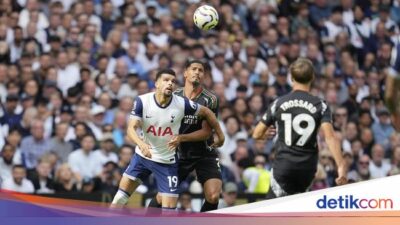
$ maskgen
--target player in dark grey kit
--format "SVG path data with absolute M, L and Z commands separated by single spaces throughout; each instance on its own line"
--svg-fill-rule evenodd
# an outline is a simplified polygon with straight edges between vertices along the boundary
M 188 116 L 184 118 L 182 126 L 182 133 L 185 135 L 179 135 L 172 139 L 169 144 L 172 149 L 178 146 L 178 153 L 179 157 L 178 166 L 179 181 L 185 180 L 190 173 L 195 169 L 198 181 L 202 184 L 204 190 L 205 200 L 200 212 L 203 212 L 217 209 L 222 187 L 221 173 L 219 165 L 219 161 L 218 154 L 215 149 L 208 146 L 212 146 L 212 137 L 205 141 L 208 137 L 212 136 L 212 129 L 205 120 L 196 116 Z M 205 73 L 209 71 L 205 69 L 205 64 L 198 60 L 187 61 L 184 74 L 185 80 L 185 86 L 176 90 L 175 94 L 179 96 L 185 97 L 201 105 L 208 107 L 217 117 L 218 111 L 218 100 L 215 94 L 203 88 L 202 83 L 204 79 Z M 159 207 L 155 198 L 151 200 L 150 207 Z M 188 139 L 193 141 L 187 142 Z
M 253 134 L 253 138 L 258 139 L 262 139 L 269 135 L 271 129 L 277 127 L 278 135 L 275 145 L 275 160 L 272 167 L 271 186 L 267 198 L 281 197 L 287 195 L 305 192 L 310 185 L 313 179 L 317 168 L 318 154 L 317 137 L 319 129 L 321 128 L 329 148 L 338 166 L 338 177 L 335 182 L 339 185 L 347 183 L 345 162 L 343 159 L 340 144 L 334 133 L 330 109 L 323 100 L 310 94 L 310 87 L 314 77 L 314 69 L 310 60 L 300 58 L 291 65 L 290 70 L 293 86 L 293 92 L 279 98 L 273 102 L 256 127 Z

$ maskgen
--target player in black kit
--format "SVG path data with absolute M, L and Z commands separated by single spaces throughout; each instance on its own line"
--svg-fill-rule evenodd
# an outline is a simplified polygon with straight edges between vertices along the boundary
M 291 77 L 293 84 L 293 92 L 279 98 L 273 102 L 256 127 L 253 134 L 253 139 L 262 139 L 269 135 L 269 129 L 274 129 L 277 125 L 278 136 L 275 145 L 275 160 L 272 167 L 271 186 L 270 190 L 267 195 L 267 198 L 273 198 L 305 192 L 310 185 L 316 172 L 318 157 L 317 135 L 320 127 L 321 128 L 329 149 L 332 153 L 335 160 L 338 166 L 338 177 L 335 182 L 339 185 L 347 184 L 345 162 L 343 159 L 340 144 L 334 133 L 330 109 L 323 100 L 310 94 L 310 87 L 314 77 L 314 69 L 312 63 L 308 59 L 300 58 L 290 66 Z
M 178 147 L 178 153 L 179 157 L 178 166 L 178 171 L 179 181 L 185 180 L 190 173 L 195 169 L 198 181 L 202 184 L 205 197 L 205 201 L 200 211 L 203 212 L 217 209 L 222 186 L 221 173 L 219 163 L 218 153 L 213 147 L 221 146 L 211 143 L 212 138 L 209 138 L 208 141 L 200 141 L 206 139 L 212 135 L 212 130 L 206 121 L 196 116 L 185 116 L 183 123 L 182 130 L 183 135 L 179 135 L 174 137 L 169 144 L 171 149 Z M 185 79 L 185 86 L 176 90 L 175 94 L 189 99 L 211 109 L 217 117 L 218 111 L 218 100 L 216 95 L 205 89 L 202 85 L 206 71 L 208 73 L 209 69 L 205 70 L 205 64 L 198 60 L 194 60 L 186 62 L 184 75 Z M 150 207 L 158 207 L 158 201 L 154 197 L 149 204 Z M 195 140 L 191 142 L 187 142 L 188 139 Z

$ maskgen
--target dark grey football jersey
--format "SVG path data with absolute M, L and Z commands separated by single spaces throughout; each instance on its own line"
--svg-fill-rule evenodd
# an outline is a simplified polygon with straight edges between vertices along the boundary
M 332 119 L 331 112 L 327 104 L 321 99 L 303 91 L 294 91 L 279 98 L 272 103 L 262 118 L 262 122 L 267 126 L 274 125 L 277 127 L 278 136 L 274 147 L 276 151 L 274 169 L 282 168 L 283 169 L 306 169 L 315 168 L 317 164 L 318 156 L 317 134 L 321 124 L 324 122 L 332 123 Z

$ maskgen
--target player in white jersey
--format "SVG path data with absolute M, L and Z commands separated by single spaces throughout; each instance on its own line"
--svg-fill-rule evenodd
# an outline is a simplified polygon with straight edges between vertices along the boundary
M 205 119 L 216 132 L 217 137 L 213 146 L 218 147 L 222 145 L 224 141 L 224 135 L 214 114 L 211 110 L 187 99 L 172 94 L 176 85 L 176 81 L 175 72 L 170 69 L 165 69 L 158 72 L 156 76 L 156 91 L 146 94 L 137 97 L 128 123 L 127 133 L 129 138 L 137 145 L 136 150 L 136 154 L 133 156 L 130 164 L 124 173 L 119 185 L 119 189 L 114 198 L 112 204 L 112 208 L 126 204 L 131 194 L 140 185 L 141 180 L 154 173 L 158 188 L 158 190 L 162 197 L 162 208 L 169 210 L 176 208 L 178 196 L 178 171 L 177 160 L 175 149 L 168 148 L 168 142 L 176 135 L 183 133 L 183 128 L 181 128 L 182 120 L 185 115 L 196 115 Z M 141 128 L 143 133 L 143 138 L 139 137 L 135 130 Z

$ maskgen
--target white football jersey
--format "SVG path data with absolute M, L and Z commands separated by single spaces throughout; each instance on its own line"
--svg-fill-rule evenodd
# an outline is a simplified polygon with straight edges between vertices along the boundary
M 198 104 L 186 98 L 183 98 L 179 96 L 173 95 L 169 104 L 164 107 L 160 106 L 156 101 L 154 92 L 153 92 L 138 96 L 135 100 L 133 108 L 130 117 L 132 119 L 138 119 L 142 121 L 143 140 L 152 147 L 151 152 L 152 158 L 145 157 L 137 145 L 135 152 L 146 159 L 161 163 L 170 164 L 175 163 L 175 151 L 168 150 L 167 144 L 175 134 L 177 135 L 183 132 L 181 129 L 182 121 L 185 115 L 197 115 L 199 111 L 200 107 Z

